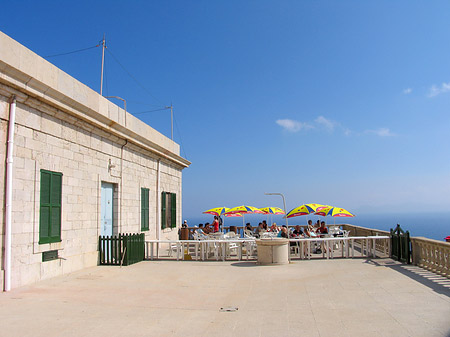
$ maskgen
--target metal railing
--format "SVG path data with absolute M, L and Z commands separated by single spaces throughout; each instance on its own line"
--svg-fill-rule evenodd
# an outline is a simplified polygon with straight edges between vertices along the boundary
M 411 264 L 411 244 L 409 231 L 405 231 L 401 228 L 399 224 L 397 224 L 396 228 L 390 230 L 391 242 L 391 257 L 396 260 L 404 263 Z

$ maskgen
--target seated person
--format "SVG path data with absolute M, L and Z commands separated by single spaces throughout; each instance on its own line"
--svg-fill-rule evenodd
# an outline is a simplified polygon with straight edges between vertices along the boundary
M 314 224 L 314 230 L 317 231 L 317 228 L 321 227 L 320 226 L 320 220 L 316 220 L 318 221 Z
M 198 229 L 195 230 L 195 234 L 196 233 L 199 235 L 205 235 L 205 233 L 203 229 L 203 224 L 199 224 Z
M 213 228 L 212 230 L 210 223 L 206 223 L 204 229 L 204 234 L 209 234 L 213 232 Z
M 288 231 L 286 225 L 283 225 L 281 229 L 278 233 L 277 237 L 288 238 Z
M 294 231 L 292 232 L 292 236 L 293 238 L 297 238 L 303 236 L 303 232 L 300 226 L 301 225 L 296 225 Z
M 275 222 L 274 222 L 270 228 L 269 230 L 270 232 L 274 232 L 278 233 L 280 230 L 277 226 Z
M 263 220 L 262 223 L 263 225 L 263 229 L 266 231 L 270 230 L 268 228 L 268 226 L 266 220 Z
M 315 232 L 313 227 L 309 225 L 307 226 L 309 227 L 305 228 L 304 233 L 305 237 L 316 237 L 318 236 Z
M 258 226 L 255 230 L 255 235 L 256 237 L 260 237 L 261 233 L 265 232 L 265 231 L 263 227 L 263 223 L 260 222 Z
M 324 236 L 324 234 L 328 234 L 328 230 L 326 226 L 325 227 L 325 223 L 323 220 L 320 224 L 320 226 L 316 231 L 316 233 L 320 235 L 320 236 Z
M 249 230 L 249 231 L 253 232 L 253 229 L 250 223 L 247 223 L 245 229 L 245 230 Z

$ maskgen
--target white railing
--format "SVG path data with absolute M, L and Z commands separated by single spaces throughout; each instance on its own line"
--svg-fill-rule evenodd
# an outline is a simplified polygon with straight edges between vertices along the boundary
M 166 258 L 175 256 L 177 260 L 184 259 L 188 256 L 197 260 L 206 260 L 212 257 L 216 260 L 226 260 L 232 257 L 242 260 L 244 255 L 247 259 L 254 258 L 257 253 L 256 239 L 223 239 L 211 240 L 146 240 L 146 258 L 152 260 L 162 256 Z M 340 249 L 342 257 L 351 258 L 358 256 L 365 257 L 389 257 L 390 241 L 388 236 L 376 236 L 358 237 L 342 237 L 310 238 L 290 239 L 290 249 L 291 258 L 310 259 L 312 246 L 321 247 L 323 258 L 334 258 L 336 246 Z M 168 256 L 160 253 L 167 250 Z M 229 249 L 233 247 L 233 257 Z M 294 247 L 294 255 L 291 251 Z
M 412 250 L 413 264 L 441 275 L 450 278 L 450 243 L 419 237 L 411 237 Z

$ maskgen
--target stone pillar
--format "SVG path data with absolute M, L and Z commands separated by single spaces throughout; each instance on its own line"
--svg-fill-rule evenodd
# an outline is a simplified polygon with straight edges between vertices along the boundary
M 289 258 L 288 256 L 289 252 L 289 240 L 282 238 L 269 238 L 265 239 L 256 240 L 258 255 L 258 264 L 262 265 L 275 264 L 289 264 Z

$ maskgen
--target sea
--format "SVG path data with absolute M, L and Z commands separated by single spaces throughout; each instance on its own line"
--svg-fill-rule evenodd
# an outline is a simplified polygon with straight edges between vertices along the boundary
M 388 231 L 395 228 L 399 224 L 404 231 L 409 231 L 411 237 L 424 237 L 445 242 L 445 238 L 450 235 L 450 212 L 426 212 L 424 213 L 394 213 L 372 214 L 364 214 L 358 215 L 352 218 L 342 218 L 324 217 L 312 215 L 296 217 L 288 219 L 288 225 L 306 225 L 308 218 L 314 221 L 321 220 L 326 221 L 327 225 L 344 223 L 369 228 Z M 228 226 L 232 225 L 237 226 L 242 226 L 243 222 L 250 223 L 253 227 L 257 226 L 260 221 L 265 220 L 269 223 L 275 222 L 280 226 L 287 223 L 280 214 L 271 216 L 255 214 L 248 214 L 243 218 L 237 217 L 231 218 L 229 217 L 225 218 L 224 226 Z M 205 214 L 193 217 L 184 217 L 188 222 L 189 227 L 199 226 L 200 223 L 213 222 L 213 216 Z

